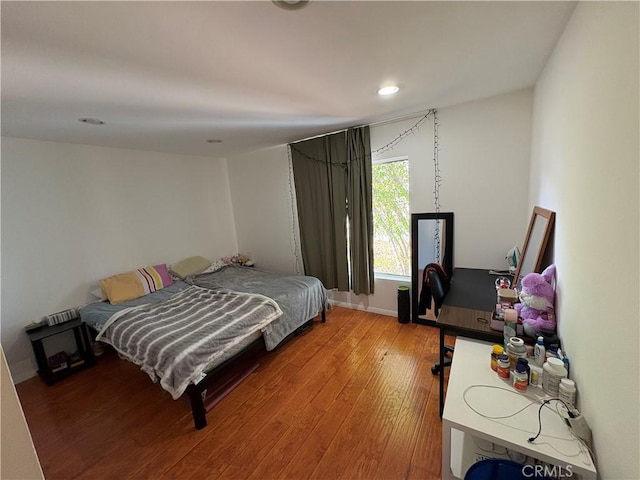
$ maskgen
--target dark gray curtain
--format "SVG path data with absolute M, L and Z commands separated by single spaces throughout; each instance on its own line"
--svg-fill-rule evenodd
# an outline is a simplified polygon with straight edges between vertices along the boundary
M 348 155 L 347 182 L 347 204 L 349 221 L 351 272 L 351 289 L 354 293 L 372 294 L 374 290 L 373 249 L 372 181 L 370 137 L 369 126 L 356 129 L 350 129 L 346 131 Z
M 290 146 L 297 202 L 302 252 L 305 274 L 319 278 L 327 288 L 336 288 L 341 291 L 353 290 L 357 294 L 363 293 L 368 294 L 373 293 L 372 215 L 371 208 L 371 167 L 369 127 L 364 127 L 296 143 Z M 348 265 L 346 225 L 349 217 L 351 269 Z
M 302 255 L 305 274 L 319 278 L 326 288 L 336 288 L 342 291 L 349 290 L 348 266 L 346 244 L 346 181 L 345 170 L 347 159 L 346 138 L 342 132 L 298 143 L 291 146 L 292 163 L 296 194 Z

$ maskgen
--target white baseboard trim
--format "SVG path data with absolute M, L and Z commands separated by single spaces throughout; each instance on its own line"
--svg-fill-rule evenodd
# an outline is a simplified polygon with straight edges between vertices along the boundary
M 333 300 L 331 300 L 331 304 L 347 308 L 379 314 L 393 317 L 397 317 L 397 312 L 385 309 L 360 305 L 353 304 L 345 302 L 341 302 Z
M 36 376 L 37 372 L 34 368 L 30 360 L 22 360 L 24 361 L 15 362 L 9 366 L 11 374 L 14 384 L 17 384 Z

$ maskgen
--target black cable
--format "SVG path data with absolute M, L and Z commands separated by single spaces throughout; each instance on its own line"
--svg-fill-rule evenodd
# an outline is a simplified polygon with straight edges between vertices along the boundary
M 542 427 L 541 418 L 541 412 L 543 407 L 547 404 L 554 400 L 562 403 L 565 407 L 570 418 L 575 418 L 575 416 L 571 409 L 562 399 L 558 398 L 551 398 L 543 401 L 540 406 L 538 412 L 538 422 L 539 426 L 537 434 L 533 437 L 528 438 L 528 443 L 532 443 L 540 436 Z

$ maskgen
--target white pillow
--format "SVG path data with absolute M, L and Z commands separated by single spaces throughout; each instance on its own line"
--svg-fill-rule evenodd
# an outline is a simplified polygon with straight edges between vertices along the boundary
M 91 291 L 90 294 L 96 298 L 102 300 L 103 298 L 102 292 L 101 288 L 96 288 L 96 289 Z
M 216 260 L 212 262 L 211 266 L 204 270 L 201 274 L 213 273 L 221 269 L 228 264 L 221 260 Z

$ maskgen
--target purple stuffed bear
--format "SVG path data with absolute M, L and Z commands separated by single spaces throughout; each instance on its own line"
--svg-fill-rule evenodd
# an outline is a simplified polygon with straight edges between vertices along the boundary
M 556 269 L 555 265 L 550 265 L 541 274 L 537 273 L 530 273 L 524 276 L 522 280 L 522 287 L 519 295 L 520 301 L 515 306 L 519 316 L 522 320 L 524 331 L 528 336 L 536 338 L 543 330 L 546 332 L 554 332 L 556 328 L 555 307 L 555 285 Z

